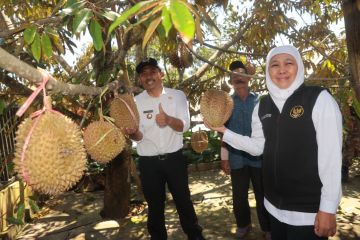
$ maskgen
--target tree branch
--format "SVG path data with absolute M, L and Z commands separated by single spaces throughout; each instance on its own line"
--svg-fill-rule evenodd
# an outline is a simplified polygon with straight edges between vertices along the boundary
M 0 82 L 6 85 L 7 86 L 18 95 L 24 96 L 26 97 L 30 96 L 33 92 L 31 89 L 23 85 L 16 80 L 7 75 L 3 73 L 0 76 Z M 57 108 L 59 108 L 60 112 L 64 113 L 68 116 L 71 116 L 71 118 L 79 120 L 82 118 L 78 115 L 67 109 L 65 106 L 57 105 Z M 42 103 L 43 99 L 41 95 L 43 94 L 41 92 L 36 98 L 36 102 L 38 103 Z
M 228 73 L 229 74 L 234 72 L 228 70 L 223 67 L 216 64 L 199 55 L 193 50 L 190 48 L 188 48 L 191 53 L 197 58 L 202 61 L 207 63 L 207 64 L 217 68 L 224 72 Z M 264 79 L 264 77 L 263 76 L 259 76 L 251 75 L 243 73 L 234 73 L 242 76 L 249 77 L 257 79 Z M 190 78 L 186 79 L 187 80 Z
M 230 53 L 242 55 L 256 56 L 261 57 L 266 57 L 266 54 L 260 54 L 244 52 L 235 51 L 222 48 L 222 47 L 215 46 L 204 42 L 203 45 L 213 49 L 219 50 L 227 53 Z
M 312 43 L 312 42 L 305 38 L 301 37 L 301 39 L 310 45 L 319 53 L 326 58 L 334 61 L 344 67 L 343 62 L 339 61 L 339 60 L 328 55 L 318 47 Z M 284 13 L 281 8 L 278 1 L 276 1 L 278 10 L 281 15 L 283 16 L 284 20 L 293 31 L 299 36 L 301 36 L 301 35 L 297 29 L 292 25 L 288 19 L 288 18 Z
M 0 11 L 0 29 L 4 29 L 8 30 L 9 29 L 3 13 L 3 12 Z
M 53 56 L 54 60 L 60 64 L 68 74 L 70 76 L 75 76 L 76 74 L 76 73 L 71 66 L 67 63 L 65 59 L 59 55 L 55 54 L 53 54 Z
M 217 50 L 208 60 L 203 58 L 198 58 L 201 60 L 205 62 L 207 62 L 197 70 L 193 75 L 188 78 L 184 80 L 184 83 L 188 81 L 192 81 L 194 79 L 201 78 L 199 77 L 203 76 L 212 63 L 213 62 L 221 56 L 224 52 L 223 50 L 227 50 L 227 49 L 240 40 L 243 34 L 248 28 L 252 22 L 254 20 L 251 20 L 239 31 L 238 32 L 229 42 L 220 47 L 222 50 Z M 193 50 L 189 48 L 189 49 L 196 57 L 200 57 L 200 56 L 196 54 Z
M 11 89 L 16 89 L 17 94 L 24 96 L 29 96 L 33 91 L 29 88 L 23 85 L 14 79 L 3 73 L 0 76 L 0 82 L 4 84 L 10 88 Z
M 359 45 L 360 39 L 360 28 L 359 24 L 360 16 L 359 1 L 357 1 L 358 5 L 357 6 L 355 1 L 350 1 L 346 0 L 348 1 L 344 1 L 343 6 L 344 18 L 345 22 L 346 38 L 347 45 L 349 57 L 350 68 L 351 76 L 350 80 L 353 88 L 355 92 L 357 100 L 360 101 L 360 49 Z
M 19 27 L 10 30 L 2 31 L 0 33 L 0 38 L 7 38 L 12 37 L 12 35 L 22 31 L 31 24 L 43 25 L 44 24 L 56 23 L 58 24 L 62 23 L 62 18 L 60 17 L 48 17 L 50 18 L 40 19 L 33 22 L 22 23 Z
M 5 49 L 0 48 L 0 67 L 19 76 L 24 78 L 37 85 L 43 82 L 44 78 L 43 73 L 24 62 L 18 59 L 4 50 Z M 71 84 L 58 81 L 51 76 L 45 88 L 55 93 L 60 93 L 66 95 L 77 95 L 81 94 L 90 95 L 97 95 L 101 93 L 106 87 L 92 87 L 79 84 Z M 119 81 L 115 81 L 108 84 L 107 86 L 110 90 L 114 90 L 119 88 L 123 86 L 123 83 Z

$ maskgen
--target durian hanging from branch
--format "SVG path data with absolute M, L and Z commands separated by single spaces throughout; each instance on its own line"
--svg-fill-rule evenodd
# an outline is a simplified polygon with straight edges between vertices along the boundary
M 15 167 L 21 178 L 31 186 L 35 190 L 44 194 L 55 195 L 67 190 L 80 180 L 86 168 L 86 154 L 82 142 L 80 129 L 71 119 L 63 115 L 48 111 L 45 112 L 35 117 L 29 117 L 22 122 L 16 134 L 16 152 L 14 161 Z
M 98 121 L 94 121 L 88 125 L 83 134 L 84 142 L 86 150 L 89 154 L 93 160 L 103 164 L 107 163 L 115 158 L 119 154 L 120 154 L 125 146 L 126 142 L 125 138 L 121 130 L 111 123 L 104 120 L 103 118 Z
M 115 126 L 110 118 L 103 115 L 102 100 L 101 102 L 102 96 L 107 90 L 106 88 L 100 95 L 99 100 L 100 104 L 99 115 L 99 120 L 93 122 L 88 125 L 83 134 L 84 144 L 87 151 L 91 158 L 99 163 L 104 164 L 108 163 L 121 153 L 124 148 L 126 144 L 126 140 L 124 135 L 120 129 Z
M 192 54 L 189 50 L 188 48 L 192 48 L 192 42 L 191 42 L 187 44 L 182 41 L 181 37 L 178 36 L 176 32 L 172 29 L 170 32 L 168 37 L 163 39 L 160 39 L 160 45 L 161 43 L 163 53 L 169 58 L 169 63 L 170 61 L 171 65 L 177 68 L 186 68 L 190 67 L 193 63 L 193 59 Z
M 114 99 L 111 101 L 109 109 L 110 115 L 110 117 L 114 119 L 115 125 L 119 128 L 137 128 L 139 125 L 139 115 L 138 110 L 135 103 L 133 94 L 128 93 L 124 93 L 126 94 L 119 94 L 121 95 L 116 94 Z
M 191 138 L 191 146 L 194 151 L 201 154 L 208 148 L 208 136 L 206 132 L 201 130 L 200 129 L 196 132 L 192 133 Z
M 86 168 L 86 153 L 82 141 L 80 129 L 72 120 L 51 108 L 51 99 L 45 95 L 45 86 L 49 77 L 44 74 L 44 81 L 26 101 L 16 114 L 20 116 L 23 114 L 39 92 L 43 89 L 44 95 L 44 108 L 34 113 L 28 118 L 21 123 L 16 133 L 16 145 L 14 162 L 15 168 L 21 178 L 35 190 L 44 194 L 55 195 L 67 190 L 80 180 Z

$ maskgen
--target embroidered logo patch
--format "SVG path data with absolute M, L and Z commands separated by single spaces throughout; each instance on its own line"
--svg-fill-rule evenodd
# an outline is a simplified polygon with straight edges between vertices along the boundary
M 147 110 L 142 112 L 145 114 L 146 114 L 146 118 L 149 119 L 151 119 L 153 115 L 152 116 L 153 110 Z
M 291 117 L 295 119 L 300 117 L 302 116 L 304 112 L 304 108 L 302 106 L 298 105 L 296 106 L 295 106 L 291 109 L 290 114 Z

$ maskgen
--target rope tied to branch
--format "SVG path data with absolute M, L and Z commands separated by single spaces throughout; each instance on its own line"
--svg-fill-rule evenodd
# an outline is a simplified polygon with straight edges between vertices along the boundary
M 21 173 L 25 182 L 31 186 L 32 185 L 30 182 L 29 175 L 25 168 L 24 164 L 25 160 L 25 154 L 30 142 L 31 137 L 34 131 L 45 111 L 49 111 L 58 114 L 62 115 L 61 113 L 52 109 L 51 104 L 51 98 L 48 96 L 46 96 L 46 89 L 45 87 L 50 78 L 48 74 L 46 73 L 42 73 L 43 75 L 43 80 L 41 84 L 34 91 L 20 108 L 16 113 L 17 117 L 21 117 L 31 104 L 40 92 L 43 91 L 43 100 L 44 106 L 42 109 L 35 112 L 30 115 L 30 119 L 36 118 L 31 127 L 25 139 L 22 149 L 20 163 L 21 161 Z

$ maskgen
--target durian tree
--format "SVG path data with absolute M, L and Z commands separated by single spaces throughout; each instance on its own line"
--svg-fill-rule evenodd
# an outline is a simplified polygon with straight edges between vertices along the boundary
M 299 48 L 303 56 L 309 84 L 315 84 L 327 87 L 331 90 L 344 110 L 351 105 L 360 116 L 360 52 L 358 43 L 360 34 L 360 0 L 297 1 L 273 0 L 242 1 L 195 0 L 150 0 L 146 1 L 128 0 L 115 1 L 79 0 L 1 0 L 0 5 L 0 92 L 2 105 L 15 101 L 20 105 L 30 94 L 33 88 L 43 80 L 41 75 L 33 68 L 38 67 L 48 70 L 53 77 L 46 86 L 55 103 L 54 107 L 83 126 L 98 118 L 97 111 L 100 102 L 106 103 L 112 95 L 111 91 L 122 92 L 126 91 L 135 92 L 139 91 L 134 70 L 137 62 L 144 56 L 154 56 L 159 59 L 166 74 L 164 81 L 167 85 L 184 90 L 190 101 L 193 114 L 197 113 L 196 105 L 205 89 L 220 88 L 222 83 L 226 82 L 229 63 L 238 58 L 255 66 L 256 72 L 251 83 L 252 90 L 261 92 L 265 91 L 264 78 L 264 62 L 267 52 L 275 45 L 289 42 Z M 109 163 L 106 172 L 108 183 L 114 183 L 106 187 L 104 201 L 104 216 L 123 217 L 127 214 L 130 196 L 128 177 L 130 158 L 129 148 Z M 78 48 L 75 39 L 80 43 L 86 39 L 84 33 L 89 33 L 91 41 L 84 50 Z M 66 61 L 67 54 L 82 51 L 81 55 L 71 63 Z M 346 29 L 336 33 L 332 27 L 336 24 L 341 24 L 344 19 Z

